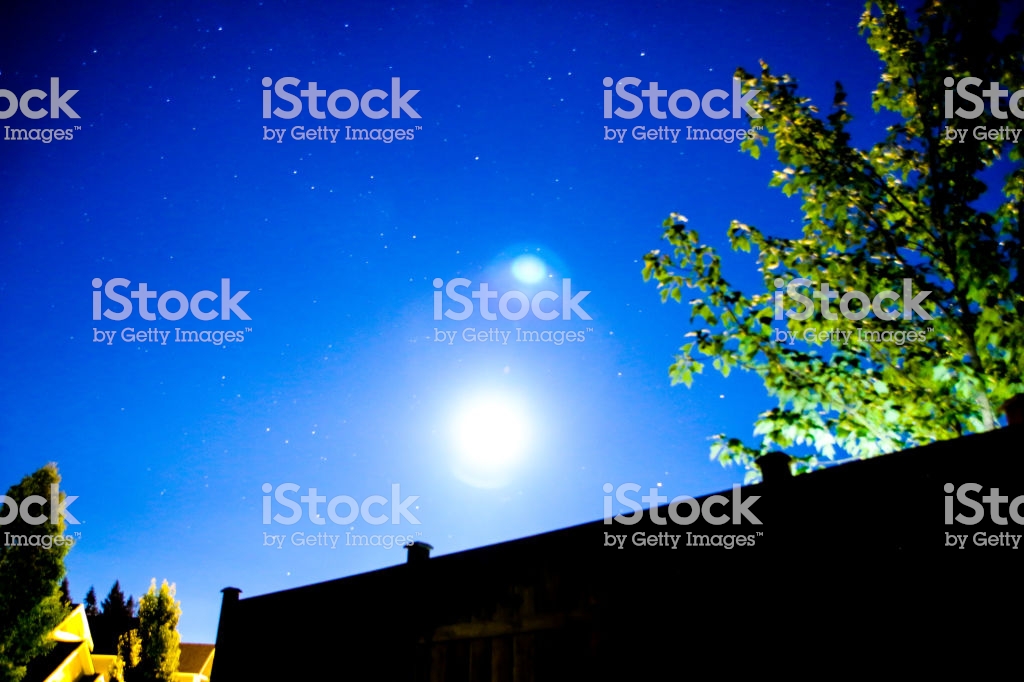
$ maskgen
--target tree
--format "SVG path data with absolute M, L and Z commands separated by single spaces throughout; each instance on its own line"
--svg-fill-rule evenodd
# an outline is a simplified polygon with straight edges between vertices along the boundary
M 722 434 L 712 437 L 712 459 L 748 468 L 748 481 L 759 477 L 753 459 L 773 449 L 807 445 L 808 454 L 797 453 L 797 471 L 816 467 L 842 450 L 852 457 L 863 458 L 996 427 L 999 405 L 1024 389 L 1024 281 L 1022 277 L 1020 219 L 1024 203 L 1024 171 L 1020 166 L 1024 142 L 986 136 L 1024 127 L 1005 99 L 976 112 L 963 97 L 947 112 L 946 99 L 965 76 L 981 79 L 973 93 L 996 82 L 1011 90 L 1024 86 L 1021 61 L 1023 14 L 1006 37 L 996 36 L 1000 2 L 984 0 L 967 4 L 928 1 L 911 21 L 896 2 L 884 0 L 868 4 L 858 27 L 883 64 L 880 83 L 872 95 L 874 110 L 888 125 L 884 138 L 866 150 L 852 145 L 846 93 L 838 82 L 830 114 L 823 117 L 808 98 L 798 96 L 795 78 L 775 75 L 763 61 L 758 76 L 737 69 L 744 91 L 761 90 L 750 102 L 765 129 L 743 141 L 741 148 L 756 159 L 770 139 L 780 165 L 768 184 L 802 200 L 802 235 L 794 238 L 771 236 L 734 219 L 727 233 L 733 251 L 756 251 L 759 271 L 769 292 L 747 296 L 727 283 L 718 254 L 675 212 L 663 224 L 672 253 L 648 252 L 642 276 L 657 280 L 662 299 L 681 302 L 683 289 L 699 289 L 701 296 L 690 301 L 691 321 L 700 321 L 670 367 L 671 380 L 688 385 L 705 367 L 701 357 L 713 358 L 713 367 L 726 377 L 734 367 L 757 373 L 779 405 L 759 415 L 755 423 L 756 447 Z M 825 284 L 844 297 L 893 290 L 919 319 L 883 319 L 893 302 L 883 299 L 879 308 L 862 319 L 825 318 L 826 300 L 806 319 L 798 319 L 808 308 L 792 305 L 792 293 L 809 284 L 795 278 L 806 278 L 826 297 Z M 981 176 L 1003 175 L 1001 189 L 990 189 Z M 865 301 L 847 307 L 855 318 Z M 807 337 L 810 329 L 835 335 Z
M 117 682 L 133 682 L 140 679 L 137 672 L 141 657 L 141 643 L 137 629 L 132 629 L 118 637 L 117 655 L 110 669 L 111 679 Z
M 24 676 L 28 662 L 52 649 L 51 631 L 68 615 L 69 608 L 62 603 L 61 584 L 65 574 L 64 559 L 71 545 L 65 542 L 63 516 L 51 509 L 55 500 L 59 509 L 66 497 L 59 489 L 60 477 L 56 465 L 51 462 L 7 490 L 7 498 L 0 507 L 0 518 L 4 519 L 5 540 L 0 546 L 0 681 L 19 680 Z M 37 504 L 24 504 L 30 496 L 37 496 L 42 501 Z M 21 514 L 16 508 L 20 504 Z
M 69 580 L 65 577 L 62 581 L 60 586 L 61 598 L 61 603 L 70 610 L 73 605 L 73 602 L 70 591 Z
M 133 614 L 133 604 L 130 597 L 128 603 L 125 602 L 124 594 L 119 585 L 119 580 L 116 580 L 108 595 L 101 604 L 102 608 L 102 613 L 109 616 L 114 619 L 122 619 L 126 620 L 132 618 Z
M 181 614 L 180 603 L 175 601 L 175 587 L 164 580 L 158 592 L 154 578 L 149 589 L 139 602 L 139 628 L 128 632 L 119 639 L 118 655 L 115 661 L 112 677 L 120 682 L 170 682 L 177 671 L 180 655 L 180 636 L 176 629 Z
M 100 612 L 97 606 L 97 597 L 93 586 L 91 586 L 84 599 L 85 611 L 86 615 L 90 617 L 98 616 Z

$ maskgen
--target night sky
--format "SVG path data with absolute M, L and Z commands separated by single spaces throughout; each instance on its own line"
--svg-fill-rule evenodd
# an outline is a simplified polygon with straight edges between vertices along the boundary
M 755 3 L 235 3 L 218 9 L 199 2 L 109 3 L 6 3 L 0 13 L 0 90 L 78 90 L 67 103 L 81 118 L 31 119 L 14 112 L 0 127 L 73 129 L 73 140 L 0 141 L 0 433 L 0 489 L 50 461 L 57 461 L 82 536 L 65 561 L 76 601 L 94 584 L 102 599 L 116 578 L 138 599 L 153 577 L 177 583 L 183 641 L 214 641 L 222 587 L 238 586 L 246 597 L 403 563 L 402 548 L 344 546 L 347 533 L 414 536 L 446 554 L 601 518 L 605 483 L 661 484 L 666 496 L 706 494 L 742 481 L 744 472 L 709 461 L 708 436 L 721 431 L 751 440 L 754 417 L 773 405 L 756 376 L 707 372 L 689 389 L 670 386 L 668 368 L 689 327 L 687 306 L 660 303 L 657 289 L 641 280 L 643 254 L 661 244 L 662 220 L 674 210 L 721 249 L 732 218 L 784 236 L 800 228 L 799 202 L 767 186 L 774 163 L 769 153 L 754 161 L 733 141 L 605 141 L 604 127 L 748 128 L 747 118 L 719 118 L 603 118 L 603 79 L 633 77 L 668 90 L 730 90 L 737 65 L 755 72 L 759 59 L 798 77 L 802 91 L 828 109 L 836 79 L 848 89 L 855 143 L 870 143 L 883 131 L 869 104 L 881 65 L 855 29 L 862 2 Z M 396 483 L 419 524 L 317 523 L 304 512 L 299 524 L 263 524 L 263 487 L 287 483 L 325 496 L 390 497 Z M 486 320 L 478 309 L 467 320 L 434 319 L 435 282 L 460 278 L 497 291 L 556 292 L 557 319 Z M 263 117 L 263 80 L 290 77 L 325 91 L 382 89 L 389 98 L 367 102 L 385 118 L 316 119 L 307 104 L 296 118 Z M 216 319 L 143 320 L 137 303 L 127 320 L 93 319 L 94 283 L 120 278 L 157 292 L 214 292 L 197 309 L 217 311 Z M 748 291 L 762 286 L 752 255 L 728 253 L 725 274 Z M 413 139 L 343 141 L 345 128 L 410 130 Z M 173 342 L 174 330 L 236 332 L 233 342 Z M 590 318 L 561 319 L 563 278 Z M 290 139 L 293 127 L 342 129 L 338 141 Z M 341 536 L 337 546 L 293 546 L 296 532 Z M 123 340 L 124 329 L 171 331 L 169 343 Z M 418 118 L 390 116 L 394 78 Z M 246 316 L 220 319 L 223 278 Z M 575 341 L 515 342 L 516 328 L 541 332 Z M 286 130 L 283 141 L 266 140 L 265 127 Z M 281 548 L 265 545 L 265 534 L 287 536 Z M 465 341 L 466 328 L 485 333 L 486 341 Z M 101 296 L 101 309 L 120 310 L 118 303 Z M 109 346 L 93 330 L 117 332 Z M 442 309 L 462 309 L 442 296 Z

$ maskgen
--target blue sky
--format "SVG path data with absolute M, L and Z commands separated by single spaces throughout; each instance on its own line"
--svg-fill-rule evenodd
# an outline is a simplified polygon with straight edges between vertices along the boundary
M 80 120 L 8 118 L 0 124 L 27 128 L 81 126 L 71 141 L 0 141 L 0 360 L 4 390 L 0 395 L 0 487 L 5 488 L 48 461 L 57 461 L 83 537 L 66 560 L 76 600 L 93 584 L 102 597 L 116 579 L 138 598 L 153 577 L 177 583 L 185 641 L 214 641 L 222 586 L 238 586 L 247 597 L 403 562 L 401 548 L 343 547 L 344 533 L 415 534 L 445 554 L 600 518 L 604 483 L 662 484 L 667 495 L 710 493 L 742 480 L 742 473 L 708 461 L 708 436 L 721 431 L 748 438 L 755 415 L 772 405 L 755 377 L 706 374 L 690 389 L 670 386 L 667 369 L 689 326 L 686 307 L 660 304 L 655 287 L 640 278 L 643 254 L 660 246 L 661 220 L 678 210 L 713 244 L 725 247 L 725 229 L 734 217 L 775 234 L 792 234 L 800 222 L 799 204 L 767 186 L 773 161 L 750 159 L 733 142 L 605 142 L 604 126 L 747 127 L 746 119 L 603 119 L 603 78 L 632 76 L 668 89 L 729 90 L 736 66 L 756 70 L 759 58 L 800 78 L 801 91 L 827 106 L 836 79 L 847 87 L 857 141 L 872 141 L 882 126 L 870 122 L 870 96 L 880 65 L 855 30 L 863 3 L 585 3 L 321 4 L 267 2 L 209 7 L 202 3 L 113 4 L 103 8 L 37 3 L 0 10 L 0 88 L 19 94 L 58 78 Z M 556 290 L 569 278 L 591 320 L 523 321 L 433 320 L 433 280 L 461 277 L 503 292 Z M 92 279 L 146 282 L 151 291 L 216 292 L 226 277 L 250 320 L 122 320 L 92 320 Z M 326 496 L 415 495 L 417 524 L 262 524 L 262 485 L 290 483 Z M 290 77 L 333 90 L 418 90 L 409 102 L 421 118 L 261 118 L 262 79 Z M 484 486 L 457 464 L 467 449 L 458 423 L 488 404 L 523 427 L 474 446 L 511 451 Z M 95 343 L 93 330 L 175 328 L 243 332 L 245 341 L 223 344 Z M 264 128 L 296 127 L 414 128 L 414 139 L 391 142 L 264 141 Z M 584 332 L 585 340 L 569 343 L 438 343 L 434 332 L 517 328 Z M 265 546 L 265 534 L 340 533 L 339 547 Z M 750 289 L 760 284 L 751 256 L 727 256 L 727 276 Z M 546 278 L 542 284 L 517 281 L 510 266 L 525 253 L 540 259 Z

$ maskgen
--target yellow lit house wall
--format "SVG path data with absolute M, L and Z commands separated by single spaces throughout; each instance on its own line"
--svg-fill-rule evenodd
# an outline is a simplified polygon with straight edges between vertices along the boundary
M 94 643 L 85 612 L 84 605 L 77 605 L 61 624 L 56 627 L 51 636 L 58 643 L 78 644 L 65 658 L 52 673 L 45 678 L 43 682 L 76 682 L 87 679 L 91 682 L 110 682 L 109 671 L 117 656 L 104 654 L 92 654 Z M 176 672 L 174 676 L 174 682 L 209 682 L 214 654 L 213 645 L 182 643 L 183 660 L 191 661 L 189 666 L 194 669 Z
M 43 682 L 75 682 L 83 677 L 95 675 L 96 671 L 91 654 L 94 645 L 83 605 L 78 605 L 72 612 L 52 633 L 52 638 L 58 642 L 71 643 L 79 644 L 47 678 Z M 97 682 L 106 682 L 105 676 L 101 675 Z

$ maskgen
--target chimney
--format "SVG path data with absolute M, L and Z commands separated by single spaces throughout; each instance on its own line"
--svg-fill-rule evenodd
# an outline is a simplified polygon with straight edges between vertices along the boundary
M 217 645 L 220 645 L 224 636 L 232 627 L 231 619 L 239 600 L 239 594 L 243 591 L 238 588 L 231 587 L 227 587 L 221 590 L 223 595 L 217 635 Z
M 761 472 L 763 482 L 770 485 L 786 482 L 792 478 L 790 467 L 791 458 L 783 452 L 775 451 L 766 454 L 756 459 L 755 463 Z
M 434 547 L 428 543 L 419 541 L 416 541 L 406 545 L 407 553 L 407 563 L 411 564 L 423 562 L 429 560 L 430 552 Z
M 217 670 L 223 670 L 233 651 L 233 647 L 229 643 L 233 638 L 237 638 L 234 616 L 239 600 L 239 596 L 242 590 L 234 587 L 227 587 L 221 590 L 223 596 L 215 646 L 217 653 L 210 675 L 211 679 L 221 680 L 225 674 L 217 675 Z

